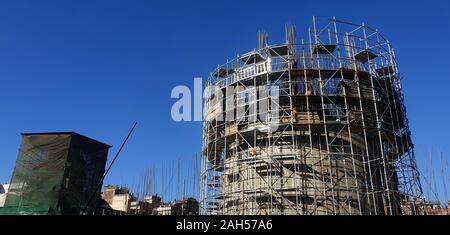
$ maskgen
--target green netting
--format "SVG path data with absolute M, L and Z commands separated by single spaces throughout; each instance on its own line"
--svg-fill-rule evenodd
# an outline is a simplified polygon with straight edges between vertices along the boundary
M 74 133 L 66 134 L 28 134 L 24 135 L 8 193 L 6 199 L 4 207 L 0 209 L 0 214 L 78 214 L 86 206 L 87 202 L 92 195 L 104 172 L 109 146 Z M 91 204 L 87 209 L 92 209 L 96 206 Z

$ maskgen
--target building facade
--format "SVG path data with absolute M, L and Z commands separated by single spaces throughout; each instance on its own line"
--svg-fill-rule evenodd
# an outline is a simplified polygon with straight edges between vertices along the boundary
M 108 185 L 104 187 L 104 188 L 102 196 L 103 200 L 105 200 L 113 210 L 122 211 L 120 212 L 128 213 L 130 210 L 131 203 L 136 200 L 135 199 L 133 195 L 129 190 L 129 189 L 125 187 L 121 187 L 114 185 Z
M 0 184 L 0 207 L 3 207 L 6 199 L 6 196 L 8 192 L 9 184 Z
M 201 213 L 207 214 L 402 214 L 401 204 L 411 204 L 411 214 L 421 213 L 415 203 L 422 195 L 400 79 L 395 52 L 392 46 L 379 31 L 364 25 L 343 22 L 336 19 L 314 19 L 306 40 L 297 41 L 295 26 L 286 26 L 286 42 L 269 46 L 267 33 L 260 33 L 258 49 L 239 56 L 214 70 L 208 79 L 205 93 L 201 181 Z
M 91 213 L 97 208 L 96 203 L 100 197 L 100 190 L 97 190 L 104 173 L 108 153 L 110 146 L 82 135 L 72 132 L 55 132 L 53 133 L 22 133 L 22 141 L 6 199 L 4 207 L 0 210 L 0 214 L 70 214 Z

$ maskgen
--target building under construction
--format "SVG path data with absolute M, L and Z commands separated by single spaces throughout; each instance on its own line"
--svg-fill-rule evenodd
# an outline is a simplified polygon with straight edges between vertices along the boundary
M 92 214 L 97 209 L 100 192 L 98 185 L 102 183 L 102 177 L 105 171 L 105 167 L 110 146 L 101 142 L 73 132 L 54 132 L 50 133 L 22 133 L 22 141 L 15 167 L 5 200 L 4 207 L 0 207 L 0 215 L 65 215 Z
M 228 61 L 212 72 L 208 80 L 205 95 L 205 119 L 203 127 L 203 139 L 201 181 L 201 214 L 417 214 L 422 213 L 417 204 L 423 198 L 408 122 L 395 52 L 391 44 L 380 32 L 364 24 L 360 25 L 332 19 L 314 19 L 305 40 L 296 40 L 296 27 L 286 26 L 286 43 L 269 46 L 267 33 L 259 33 L 259 44 L 257 49 Z

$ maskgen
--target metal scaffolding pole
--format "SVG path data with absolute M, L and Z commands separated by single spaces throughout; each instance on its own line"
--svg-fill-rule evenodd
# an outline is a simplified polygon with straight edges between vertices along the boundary
M 205 114 L 201 171 L 201 213 L 207 214 L 420 214 L 419 205 L 422 194 L 398 71 L 394 51 L 391 45 L 379 32 L 363 24 L 359 25 L 332 19 L 314 18 L 312 28 L 308 33 L 308 41 L 296 44 L 294 27 L 286 25 L 286 42 L 269 46 L 266 33 L 259 33 L 259 48 L 237 56 L 211 73 L 207 83 L 210 92 L 205 95 Z M 269 104 L 265 108 L 261 103 Z

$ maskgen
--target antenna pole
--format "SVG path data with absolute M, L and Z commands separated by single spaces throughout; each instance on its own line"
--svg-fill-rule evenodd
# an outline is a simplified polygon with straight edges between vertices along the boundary
M 104 180 L 107 175 L 118 157 L 120 154 L 122 150 L 138 123 L 136 122 L 135 122 L 121 146 L 104 174 L 98 184 L 95 191 L 94 192 L 88 201 L 88 202 L 82 212 L 83 215 L 86 211 L 86 210 L 103 183 Z

